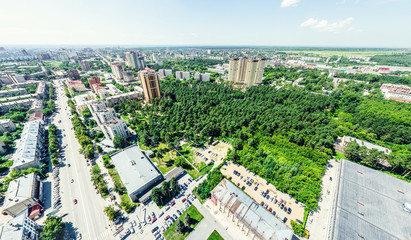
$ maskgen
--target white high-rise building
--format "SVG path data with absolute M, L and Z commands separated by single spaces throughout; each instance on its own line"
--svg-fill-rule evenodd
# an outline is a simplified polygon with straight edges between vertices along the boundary
M 190 77 L 190 72 L 176 71 L 176 79 L 182 80 L 185 79 L 189 79 Z
M 117 63 L 111 63 L 111 67 L 113 75 L 116 81 L 123 81 L 123 66 L 121 64 Z
M 199 80 L 202 81 L 210 81 L 210 73 L 195 73 L 195 74 L 194 78 Z
M 158 75 L 160 79 L 162 79 L 167 76 L 172 75 L 172 70 L 170 69 L 161 69 L 158 71 Z

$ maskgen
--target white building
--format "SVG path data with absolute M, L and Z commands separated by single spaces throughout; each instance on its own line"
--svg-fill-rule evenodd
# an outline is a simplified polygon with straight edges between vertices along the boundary
M 134 87 L 135 91 L 131 92 L 124 93 L 113 96 L 106 98 L 106 102 L 110 105 L 120 103 L 118 102 L 128 100 L 135 99 L 141 99 L 143 90 L 142 89 L 141 87 Z
M 88 103 L 89 103 L 96 100 L 96 96 L 95 94 L 90 92 L 91 93 L 79 95 L 74 97 L 74 102 L 75 100 L 77 110 L 81 112 L 82 111 L 86 108 Z
M 150 189 L 155 186 L 163 180 L 163 176 L 153 163 L 136 145 L 132 145 L 110 156 L 115 166 L 131 200 L 136 202 L 140 196 Z
M 0 135 L 3 135 L 4 132 L 12 132 L 16 130 L 16 127 L 14 123 L 9 119 L 0 119 Z
M 32 167 L 37 169 L 40 165 L 41 161 L 41 153 L 44 148 L 42 147 L 43 141 L 43 127 L 40 121 L 39 120 L 35 121 L 32 121 L 25 123 L 21 136 L 21 140 L 14 155 L 14 161 L 11 169 L 18 170 L 22 170 L 27 169 Z
M 106 138 L 112 141 L 117 134 L 127 139 L 130 135 L 126 122 L 123 119 L 115 117 L 105 122 L 100 126 Z
M 39 201 L 42 197 L 42 192 L 43 186 L 38 177 L 35 173 L 32 173 L 21 177 L 10 182 L 4 201 L 3 208 L 2 212 L 13 217 L 28 209 L 30 210 L 38 204 L 40 207 Z
M 94 112 L 108 107 L 107 103 L 104 101 L 100 101 L 96 100 L 88 103 L 88 107 L 91 112 Z
M 189 79 L 190 77 L 190 72 L 176 71 L 176 79 L 182 80 L 185 79 Z
M 158 72 L 159 79 L 162 79 L 167 76 L 172 75 L 172 70 L 170 69 L 160 69 Z
M 210 81 L 210 73 L 195 73 L 195 77 L 194 78 L 199 80 L 202 81 Z
M 92 112 L 92 114 L 99 125 L 104 123 L 116 117 L 116 113 L 115 113 L 114 109 L 110 108 L 105 108 Z
M 10 220 L 3 224 L 0 228 L 0 240 L 39 240 L 39 235 L 38 228 L 39 230 L 39 225 L 28 217 L 28 210 L 21 213 L 14 218 Z

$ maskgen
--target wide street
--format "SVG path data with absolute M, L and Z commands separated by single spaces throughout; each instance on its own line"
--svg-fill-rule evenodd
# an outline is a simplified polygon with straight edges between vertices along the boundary
M 64 88 L 57 79 L 54 83 L 56 87 L 57 98 L 56 105 L 58 112 L 52 121 L 62 133 L 62 139 L 61 144 L 64 149 L 60 171 L 60 190 L 62 205 L 58 215 L 63 216 L 63 221 L 72 223 L 78 234 L 81 233 L 83 239 L 114 239 L 109 228 L 109 222 L 103 211 L 105 206 L 110 204 L 100 196 L 96 191 L 90 180 L 90 166 L 88 166 L 85 157 L 79 153 L 80 145 L 75 137 L 70 118 L 71 114 L 67 102 L 67 98 L 64 94 Z M 77 199 L 78 203 L 74 205 L 73 200 Z

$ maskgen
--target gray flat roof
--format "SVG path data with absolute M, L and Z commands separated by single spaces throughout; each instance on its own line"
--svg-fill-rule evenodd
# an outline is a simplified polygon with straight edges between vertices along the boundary
M 14 218 L 0 226 L 0 240 L 22 240 L 24 236 L 24 224 L 26 216 L 28 216 L 28 210 L 25 210 Z
M 411 239 L 411 215 L 403 210 L 402 206 L 404 202 L 411 202 L 411 184 L 389 175 L 355 163 L 347 160 L 343 160 L 342 165 L 337 204 L 336 209 L 336 218 L 333 235 L 333 239 L 360 239 L 360 235 L 367 239 L 379 240 L 402 239 Z
M 150 159 L 147 158 L 139 148 L 138 146 L 133 145 L 111 155 L 111 158 L 116 168 L 123 183 L 127 190 L 128 194 L 131 194 L 136 191 L 144 187 L 147 183 L 156 178 L 163 175 L 159 171 L 153 164 Z
M 33 173 L 26 175 L 12 181 L 9 184 L 6 196 L 4 200 L 3 208 L 8 208 L 24 200 L 32 197 L 33 186 L 35 181 L 35 177 L 36 177 L 34 173 Z

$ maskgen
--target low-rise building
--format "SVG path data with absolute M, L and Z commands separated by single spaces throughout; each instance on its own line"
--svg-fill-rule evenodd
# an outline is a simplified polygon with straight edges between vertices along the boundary
M 70 78 L 73 79 L 77 80 L 75 79 L 79 79 L 81 78 L 79 73 L 78 70 L 74 69 L 70 69 L 66 71 L 66 75 Z
M 110 96 L 109 92 L 105 89 L 107 88 L 100 87 L 102 88 L 98 88 L 96 92 L 97 95 L 102 99 L 104 99 Z
M 411 103 L 411 87 L 403 85 L 391 84 L 384 83 L 381 87 L 380 86 L 381 91 L 386 99 L 393 100 L 401 102 Z
M 187 79 L 191 78 L 190 77 L 190 72 L 176 71 L 176 79 L 182 80 Z
M 44 125 L 44 116 L 42 112 L 36 112 L 31 114 L 30 113 L 28 121 L 41 121 Z
M 220 212 L 224 213 L 228 219 L 236 224 L 250 239 L 269 240 L 291 240 L 294 235 L 293 230 L 287 227 L 283 221 L 274 216 L 274 215 L 258 204 L 246 194 L 229 181 L 227 179 L 223 179 L 211 192 L 211 202 L 217 206 Z
M 110 156 L 115 166 L 131 200 L 136 202 L 140 196 L 162 181 L 164 178 L 160 171 L 156 167 L 153 163 L 136 145 L 132 145 Z
M 75 100 L 77 110 L 81 112 L 82 111 L 86 108 L 89 103 L 96 100 L 96 98 L 95 94 L 91 93 L 79 95 L 74 97 L 74 102 Z
M 16 127 L 14 123 L 9 119 L 0 119 L 0 135 L 3 135 L 4 132 L 12 132 L 16 130 Z
M 24 88 L 12 88 L 14 89 L 1 90 L 0 92 L 0 96 L 1 98 L 11 96 L 23 95 L 27 94 L 27 90 Z
M 103 101 L 95 100 L 96 101 L 92 101 L 88 103 L 88 107 L 91 112 L 94 112 L 108 107 L 107 102 Z
M 393 151 L 391 149 L 380 146 L 366 141 L 349 136 L 338 137 L 335 146 L 335 150 L 339 152 L 344 153 L 344 150 L 348 143 L 351 142 L 355 142 L 360 146 L 365 146 L 368 150 L 375 149 L 384 153 L 385 154 L 389 154 Z
M 99 125 L 104 123 L 116 117 L 116 114 L 113 108 L 105 108 L 95 111 L 93 111 L 92 114 L 96 121 Z
M 116 87 L 116 86 L 112 84 L 108 84 L 106 85 L 110 94 L 115 95 L 122 94 L 123 92 Z
M 43 126 L 41 121 L 31 121 L 24 124 L 23 130 L 21 134 L 21 140 L 18 145 L 16 152 L 13 157 L 14 161 L 13 162 L 12 169 L 17 170 L 24 170 L 30 168 L 38 168 L 40 165 L 42 157 L 42 150 L 45 149 L 42 145 L 43 143 Z
M 41 207 L 40 200 L 42 197 L 42 191 L 43 187 L 42 183 L 39 178 L 35 173 L 32 173 L 21 177 L 10 182 L 5 198 L 3 206 L 3 213 L 10 215 L 13 217 L 28 209 L 30 214 L 32 212 L 32 208 L 37 209 L 37 205 Z M 30 216 L 33 218 L 37 216 L 41 213 L 35 210 Z
M 114 117 L 109 120 L 104 122 L 100 126 L 106 138 L 112 141 L 117 134 L 127 139 L 130 135 L 126 122 L 121 118 Z
M 83 83 L 79 80 L 74 80 L 76 81 L 71 81 L 69 82 L 69 86 L 70 90 L 72 87 L 75 91 L 79 92 L 83 92 L 88 90 L 87 89 Z
M 0 139 L 0 153 L 3 154 L 7 152 L 7 150 L 5 145 Z
M 35 222 L 28 217 L 28 210 L 25 210 L 18 215 L 14 218 L 8 221 L 0 226 L 0 240 L 39 240 L 39 230 L 40 226 Z
M 106 98 L 107 103 L 110 105 L 116 104 L 120 102 L 120 101 L 129 100 L 135 99 L 140 100 L 142 99 L 142 91 L 141 87 L 139 90 L 136 86 L 135 89 L 136 91 L 125 93 L 124 93 L 109 97 Z

